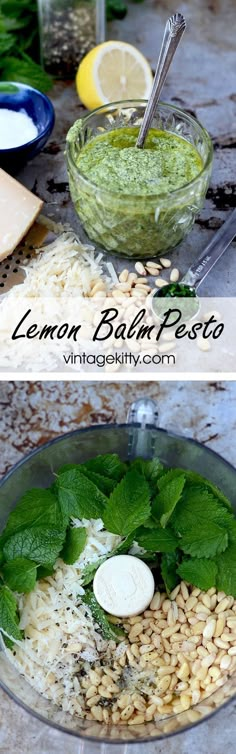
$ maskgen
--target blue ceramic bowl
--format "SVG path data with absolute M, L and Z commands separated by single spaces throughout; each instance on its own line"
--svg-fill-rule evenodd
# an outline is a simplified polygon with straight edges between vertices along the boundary
M 1 82 L 0 87 L 0 108 L 5 108 L 17 111 L 23 109 L 32 119 L 38 130 L 38 135 L 32 140 L 22 145 L 5 149 L 0 149 L 0 167 L 11 173 L 15 173 L 21 169 L 27 162 L 35 157 L 41 150 L 47 141 L 54 127 L 55 117 L 53 105 L 47 96 L 36 89 L 24 84 L 12 82 Z

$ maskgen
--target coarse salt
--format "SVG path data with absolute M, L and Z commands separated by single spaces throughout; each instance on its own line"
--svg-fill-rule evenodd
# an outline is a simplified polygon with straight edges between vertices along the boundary
M 24 109 L 17 111 L 6 108 L 0 108 L 0 149 L 5 149 L 17 147 L 27 143 L 36 138 L 38 134 L 38 130 L 31 117 L 26 112 Z

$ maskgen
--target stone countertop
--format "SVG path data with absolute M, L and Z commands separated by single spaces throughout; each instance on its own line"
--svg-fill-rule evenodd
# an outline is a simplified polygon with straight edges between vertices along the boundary
M 117 383 L 97 382 L 0 382 L 0 475 L 4 473 L 25 454 L 47 441 L 65 432 L 95 424 L 125 422 L 128 409 L 132 401 L 145 395 L 157 400 L 160 426 L 197 439 L 220 454 L 235 466 L 236 462 L 236 382 L 159 382 Z M 93 744 L 79 745 L 77 740 L 54 730 L 36 720 L 10 701 L 6 694 L 0 691 L 0 754 L 57 754 L 113 754 L 146 754 L 146 745 L 127 746 L 125 750 L 112 746 L 100 748 Z M 235 754 L 236 704 L 232 702 L 215 716 L 194 729 L 172 738 L 148 745 L 148 754 L 222 754 L 223 748 L 229 754 Z
M 215 152 L 213 174 L 205 205 L 199 216 L 191 233 L 173 253 L 173 264 L 179 268 L 182 276 L 193 261 L 202 251 L 216 229 L 220 226 L 235 203 L 236 141 L 236 101 L 234 72 L 235 68 L 235 0 L 212 0 L 206 4 L 204 0 L 186 0 L 178 5 L 178 10 L 183 12 L 187 21 L 187 29 L 169 73 L 163 92 L 163 99 L 176 104 L 196 116 L 209 131 L 213 141 Z M 64 153 L 66 133 L 71 125 L 84 111 L 79 104 L 73 83 L 57 83 L 51 93 L 56 113 L 56 126 L 51 138 L 41 153 L 19 175 L 19 179 L 45 201 L 44 213 L 56 220 L 69 223 L 85 239 L 70 199 Z M 108 24 L 107 38 L 118 38 L 135 44 L 149 59 L 153 69 L 155 68 L 165 22 L 173 10 L 173 0 L 145 0 L 144 4 L 129 3 L 129 12 L 125 20 Z M 216 295 L 233 296 L 235 291 L 235 243 L 227 250 L 227 263 L 222 258 L 202 286 L 202 295 L 208 296 Z M 124 267 L 124 260 L 115 260 L 117 271 Z

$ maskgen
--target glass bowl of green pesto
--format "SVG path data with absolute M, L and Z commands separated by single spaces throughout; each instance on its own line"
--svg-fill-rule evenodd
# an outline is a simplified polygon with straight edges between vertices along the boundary
M 180 243 L 192 227 L 196 216 L 203 205 L 210 179 L 213 155 L 212 142 L 207 132 L 195 118 L 173 105 L 162 103 L 158 104 L 143 150 L 136 147 L 136 141 L 147 102 L 142 100 L 113 103 L 100 107 L 74 123 L 67 135 L 67 162 L 71 195 L 76 211 L 89 238 L 98 246 L 117 255 L 135 259 L 157 257 Z

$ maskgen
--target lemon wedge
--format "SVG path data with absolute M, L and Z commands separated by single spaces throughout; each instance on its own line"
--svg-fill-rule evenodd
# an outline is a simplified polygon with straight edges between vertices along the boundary
M 149 98 L 153 82 L 152 72 L 149 63 L 139 50 L 130 44 L 119 41 L 107 41 L 93 48 L 84 58 L 80 64 L 76 76 L 76 87 L 78 95 L 82 103 L 90 110 L 109 103 L 121 100 L 136 99 L 145 99 Z

